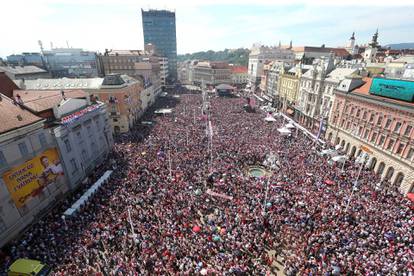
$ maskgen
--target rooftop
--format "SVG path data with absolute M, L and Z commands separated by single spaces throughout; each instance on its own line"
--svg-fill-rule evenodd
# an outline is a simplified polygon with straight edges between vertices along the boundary
M 26 66 L 0 66 L 0 72 L 7 72 L 13 74 L 25 74 L 42 73 L 46 73 L 47 71 L 36 66 L 30 65 Z
M 369 92 L 371 87 L 373 78 L 367 77 L 363 78 L 363 80 L 365 83 L 361 86 L 351 91 L 351 94 L 357 94 L 374 99 L 377 101 L 381 102 L 390 103 L 401 105 L 403 106 L 414 107 L 414 103 L 407 102 L 405 101 L 388 98 L 371 94 Z M 405 80 L 400 80 L 403 81 Z
M 248 69 L 247 67 L 243 66 L 232 66 L 232 73 L 247 73 Z
M 23 82 L 18 82 L 18 86 L 22 89 L 29 90 L 60 90 L 65 89 L 69 90 L 80 89 L 85 90 L 87 89 L 92 90 L 96 90 L 101 89 L 104 84 L 104 78 L 84 78 L 80 79 L 74 78 L 60 78 L 56 79 L 45 79 L 27 80 Z M 137 82 L 137 80 L 126 75 L 119 75 L 124 81 L 124 83 L 130 83 Z M 111 77 L 111 74 L 105 77 Z
M 13 93 L 15 98 L 18 94 L 22 100 L 24 106 L 34 112 L 41 112 L 50 109 L 59 104 L 62 100 L 70 98 L 86 98 L 88 94 L 81 90 L 49 90 L 45 91 L 37 90 L 16 90 Z M 62 92 L 64 92 L 64 96 L 63 98 Z
M 0 115 L 1 113 L 0 120 L 0 134 L 5 133 L 40 121 L 44 119 L 37 116 L 22 108 L 18 104 L 14 104 L 13 100 L 9 98 L 2 94 L 0 94 Z

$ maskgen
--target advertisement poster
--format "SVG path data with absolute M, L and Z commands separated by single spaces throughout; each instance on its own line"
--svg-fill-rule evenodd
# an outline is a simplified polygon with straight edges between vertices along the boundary
M 23 164 L 13 168 L 3 174 L 3 179 L 15 203 L 18 208 L 22 207 L 28 200 L 36 196 L 47 186 L 63 180 L 64 176 L 63 168 L 60 162 L 57 150 L 54 148 L 52 149 L 48 149 L 32 159 L 28 160 Z

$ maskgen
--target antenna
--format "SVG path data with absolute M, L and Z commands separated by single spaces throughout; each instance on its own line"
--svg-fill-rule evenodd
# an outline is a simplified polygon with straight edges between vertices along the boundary
M 53 49 L 53 42 L 50 42 L 50 47 L 52 51 Z
M 41 40 L 38 40 L 39 48 L 40 46 L 41 55 L 43 55 L 43 49 L 44 51 L 43 46 L 43 45 Z
M 66 40 L 67 49 L 68 48 L 70 48 L 69 45 L 68 41 Z

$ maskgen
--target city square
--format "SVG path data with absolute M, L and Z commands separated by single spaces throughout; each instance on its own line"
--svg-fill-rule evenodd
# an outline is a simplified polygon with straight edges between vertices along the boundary
M 131 132 L 118 138 L 114 145 L 114 152 L 96 173 L 113 170 L 113 174 L 96 195 L 71 217 L 62 220 L 61 215 L 77 196 L 81 195 L 80 191 L 27 230 L 25 234 L 10 246 L 11 257 L 37 259 L 49 264 L 57 275 L 195 275 L 269 275 L 274 272 L 289 275 L 321 274 L 340 275 L 349 273 L 375 275 L 379 270 L 383 275 L 412 270 L 413 211 L 410 207 L 410 201 L 399 194 L 394 187 L 384 185 L 380 190 L 376 186 L 381 180 L 369 170 L 363 170 L 357 186 L 353 185 L 360 167 L 352 162 L 347 163 L 343 172 L 341 166 L 328 164 L 326 159 L 317 154 L 315 141 L 297 131 L 290 136 L 279 135 L 276 129 L 284 123 L 282 118 L 276 117 L 276 122 L 264 122 L 265 112 L 246 113 L 243 109 L 244 97 L 226 98 L 211 96 L 208 113 L 213 133 L 206 133 L 206 116 L 202 113 L 203 99 L 201 94 L 179 93 L 179 97 L 168 96 L 159 100 L 154 107 L 174 109 L 171 114 L 155 115 L 151 112 L 145 114 L 143 120 L 153 122 L 152 126 L 137 124 Z M 279 165 L 268 178 L 251 176 L 246 173 L 246 167 L 256 165 L 261 166 L 269 152 L 275 153 Z M 272 260 L 266 252 L 273 249 L 284 261 L 285 271 L 272 271 Z M 208 146 L 210 138 L 213 146 Z

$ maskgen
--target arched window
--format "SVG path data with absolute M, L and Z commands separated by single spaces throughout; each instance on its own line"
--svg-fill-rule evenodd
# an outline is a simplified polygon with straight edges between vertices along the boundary
M 378 175 L 382 175 L 382 174 L 384 170 L 385 166 L 384 162 L 381 162 L 378 167 L 377 173 Z
M 377 162 L 377 160 L 374 156 L 370 161 L 368 168 L 371 170 L 374 170 L 375 166 Z
M 328 139 L 327 139 L 330 143 L 332 138 L 332 133 L 331 131 L 328 135 Z
M 345 153 L 348 153 L 349 148 L 350 144 L 349 141 L 346 145 L 345 149 Z
M 351 150 L 350 157 L 354 157 L 356 150 L 356 146 L 353 146 Z
M 394 183 L 394 185 L 399 187 L 403 181 L 404 179 L 404 174 L 401 172 L 399 172 L 396 177 Z
M 386 174 L 386 179 L 387 177 L 388 181 L 390 181 L 394 173 L 394 169 L 393 167 L 389 167 Z

